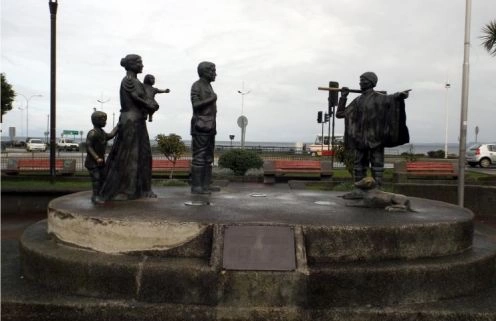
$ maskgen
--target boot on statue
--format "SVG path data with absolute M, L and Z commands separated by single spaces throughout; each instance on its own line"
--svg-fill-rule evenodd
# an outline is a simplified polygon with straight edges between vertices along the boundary
M 214 192 L 218 192 L 222 189 L 218 186 L 214 185 L 211 184 L 213 183 L 212 178 L 212 171 L 213 167 L 210 165 L 206 165 L 205 167 L 205 171 L 204 184 L 203 188 L 205 191 Z
M 210 192 L 209 191 L 204 189 L 205 184 L 204 183 L 205 178 L 206 168 L 205 166 L 194 166 L 193 164 L 192 168 L 191 181 L 191 193 L 194 194 L 210 194 Z

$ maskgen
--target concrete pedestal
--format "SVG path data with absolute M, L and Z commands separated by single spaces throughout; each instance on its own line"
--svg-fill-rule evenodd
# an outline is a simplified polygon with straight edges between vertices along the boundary
M 40 286 L 65 300 L 26 300 L 22 302 L 9 301 L 4 304 L 11 316 L 22 311 L 39 311 L 40 305 L 60 317 L 66 310 L 68 316 L 87 316 L 100 305 L 106 314 L 106 320 L 126 320 L 140 311 L 151 311 L 143 320 L 253 320 L 264 319 L 287 320 L 408 320 L 425 312 L 428 320 L 443 320 L 443 304 L 464 296 L 477 297 L 478 292 L 493 297 L 496 278 L 496 241 L 494 235 L 475 231 L 471 211 L 444 203 L 413 198 L 411 204 L 415 212 L 387 212 L 383 210 L 346 207 L 340 193 L 326 192 L 235 189 L 228 187 L 206 198 L 194 197 L 184 188 L 157 189 L 158 199 L 108 203 L 104 207 L 91 204 L 89 191 L 57 198 L 49 204 L 48 219 L 31 226 L 23 235 L 20 245 L 22 277 L 35 287 Z M 266 236 L 255 237 L 252 245 L 243 243 L 243 234 L 226 237 L 226 229 L 248 227 L 271 232 L 271 227 L 287 228 L 294 243 L 291 248 L 294 256 L 280 258 L 293 260 L 294 267 L 277 270 L 253 267 L 230 269 L 226 262 L 225 242 L 239 241 L 239 249 L 249 256 L 269 248 L 278 242 Z M 460 307 L 455 314 L 463 316 L 462 320 L 478 320 L 477 313 Z M 481 311 L 485 317 L 496 317 L 496 307 Z M 188 206 L 202 201 L 210 205 Z M 236 246 L 230 243 L 230 251 L 236 251 Z M 451 299 L 438 304 L 430 302 Z

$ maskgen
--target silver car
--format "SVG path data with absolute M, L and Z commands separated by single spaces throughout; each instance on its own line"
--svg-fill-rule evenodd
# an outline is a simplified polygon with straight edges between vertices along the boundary
M 471 167 L 475 167 L 476 165 L 480 165 L 480 167 L 485 168 L 489 167 L 492 164 L 496 164 L 496 144 L 477 144 L 470 146 L 466 153 L 466 161 Z

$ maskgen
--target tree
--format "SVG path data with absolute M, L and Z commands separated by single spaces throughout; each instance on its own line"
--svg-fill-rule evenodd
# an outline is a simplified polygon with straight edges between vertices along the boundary
M 416 155 L 415 153 L 413 144 L 409 144 L 409 147 L 408 152 L 405 152 L 401 153 L 401 156 L 406 160 L 404 161 L 412 162 L 417 161 L 418 157 L 417 153 Z
M 496 56 L 496 20 L 494 20 L 485 25 L 482 29 L 483 34 L 480 38 L 483 40 L 482 45 L 491 55 Z
M 354 159 L 355 157 L 354 151 L 349 150 L 345 148 L 343 144 L 338 144 L 335 148 L 335 155 L 338 161 L 343 163 L 348 172 L 353 176 Z
M 157 141 L 159 150 L 165 155 L 168 160 L 172 162 L 173 166 L 170 173 L 169 179 L 172 179 L 174 170 L 176 165 L 176 161 L 184 154 L 186 150 L 186 146 L 182 140 L 181 136 L 174 134 L 170 134 L 167 136 L 163 134 L 158 134 L 155 139 Z
M 1 79 L 1 112 L 0 121 L 3 121 L 3 116 L 6 112 L 11 110 L 13 108 L 12 105 L 16 95 L 14 90 L 12 88 L 11 84 L 8 83 L 4 74 L 5 73 L 0 73 Z

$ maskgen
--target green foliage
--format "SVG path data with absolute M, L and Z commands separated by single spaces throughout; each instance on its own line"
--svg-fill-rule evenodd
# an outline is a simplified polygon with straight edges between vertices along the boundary
M 250 150 L 240 149 L 233 149 L 221 155 L 218 163 L 220 167 L 224 168 L 228 168 L 232 170 L 236 176 L 244 176 L 246 172 L 250 169 L 255 169 L 259 168 L 263 166 L 263 159 L 255 152 Z
M 170 134 L 167 136 L 163 134 L 158 134 L 155 139 L 158 144 L 158 150 L 165 155 L 167 159 L 173 163 L 173 167 L 170 174 L 169 178 L 172 179 L 175 166 L 176 162 L 186 151 L 186 146 L 182 140 L 181 136 L 174 134 Z
M 403 152 L 401 155 L 405 160 L 410 162 L 417 161 L 418 158 L 417 155 L 414 150 L 413 144 L 409 144 L 409 147 L 408 152 Z
M 341 144 L 335 147 L 335 155 L 338 161 L 344 163 L 345 166 L 348 172 L 353 176 L 354 155 L 353 151 L 348 151 L 350 150 L 345 149 L 344 145 Z
M 482 29 L 483 34 L 480 38 L 483 40 L 482 45 L 488 52 L 491 55 L 496 56 L 496 20 L 494 20 L 485 25 Z
M 5 73 L 0 73 L 1 79 L 1 116 L 3 117 L 4 114 L 12 109 L 12 104 L 14 100 L 16 95 L 14 90 L 12 88 L 11 84 L 8 83 L 4 74 Z
M 437 150 L 435 151 L 428 151 L 427 153 L 428 157 L 433 158 L 444 158 L 445 156 L 445 151 L 443 150 Z

